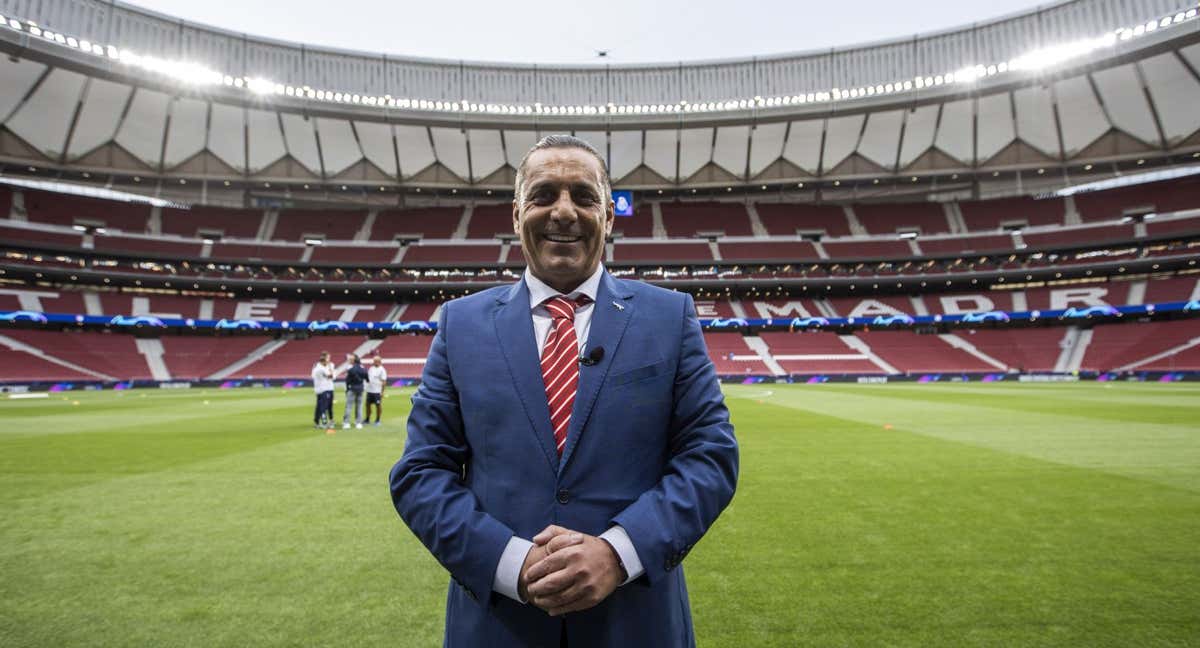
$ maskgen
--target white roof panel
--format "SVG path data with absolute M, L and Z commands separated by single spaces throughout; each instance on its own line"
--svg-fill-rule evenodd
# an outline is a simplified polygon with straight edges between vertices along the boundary
M 400 162 L 400 170 L 405 178 L 411 177 L 428 167 L 436 161 L 426 127 L 421 126 L 395 125 L 395 132 L 396 145 Z
M 972 100 L 967 99 L 943 104 L 940 118 L 937 125 L 934 143 L 936 148 L 962 162 L 969 164 L 973 162 L 974 152 L 974 146 L 973 105 Z
M 712 160 L 714 132 L 712 128 L 702 128 L 698 129 L 684 129 L 679 132 L 679 166 L 678 173 L 681 180 L 689 177 Z
M 901 128 L 904 118 L 904 110 L 870 113 L 857 152 L 864 157 L 887 169 L 894 169 L 897 156 Z
M 584 140 L 594 147 L 600 153 L 601 157 L 608 161 L 608 157 L 607 134 L 603 131 L 575 131 L 574 136 Z
M 317 118 L 315 122 L 320 143 L 321 158 L 327 175 L 331 177 L 337 175 L 362 159 L 362 154 L 349 121 L 337 119 Z
M 19 57 L 15 62 L 7 57 L 0 57 L 0 87 L 4 87 L 4 92 L 0 92 L 0 118 L 6 118 L 25 96 L 45 70 L 47 66 Z
M 620 131 L 612 131 L 610 135 L 610 173 L 614 181 L 619 180 L 642 163 L 642 130 L 622 130 Z
M 519 166 L 521 159 L 538 141 L 538 132 L 531 130 L 505 130 L 503 135 L 505 155 L 507 163 L 515 169 Z
M 1168 53 L 1143 60 L 1139 63 L 1145 76 L 1147 86 L 1158 113 L 1168 144 L 1172 145 L 1196 132 L 1200 127 L 1200 85 L 1183 64 L 1173 53 Z
M 1075 77 L 1058 82 L 1055 86 L 1062 133 L 1064 153 L 1067 157 L 1073 156 L 1107 132 L 1111 126 L 1105 117 L 1103 109 L 1096 98 L 1086 77 Z
M 320 176 L 322 172 L 321 158 L 318 149 L 314 125 L 314 121 L 301 115 L 288 113 L 280 113 L 279 117 L 282 128 L 287 151 L 293 158 L 314 174 Z
M 164 93 L 138 88 L 135 92 L 125 117 L 115 137 L 116 142 L 139 159 L 150 166 L 157 167 L 161 162 L 170 96 Z
M 759 174 L 768 166 L 777 160 L 782 156 L 785 135 L 787 130 L 787 124 L 783 122 L 775 122 L 756 125 L 751 135 L 750 160 L 750 175 L 754 176 Z
M 454 128 L 431 127 L 430 131 L 433 141 L 434 150 L 439 162 L 463 179 L 469 179 L 471 175 L 469 167 L 465 134 L 460 129 Z
M 84 102 L 68 147 L 68 157 L 78 158 L 111 141 L 115 133 L 125 106 L 134 88 L 126 85 L 114 83 L 93 77 L 86 91 Z
M 478 181 L 488 176 L 505 164 L 505 154 L 499 130 L 487 129 L 473 129 L 468 132 L 468 138 L 471 154 L 471 166 L 474 176 L 473 180 Z
M 248 134 L 248 156 L 249 172 L 259 172 L 288 153 L 280 127 L 279 118 L 276 113 L 258 110 L 246 110 L 246 123 Z
M 669 181 L 675 181 L 677 177 L 676 168 L 676 147 L 679 131 L 673 129 L 645 130 L 645 148 L 644 153 L 646 165 L 661 175 Z
M 852 154 L 857 147 L 862 130 L 865 116 L 860 114 L 847 116 L 830 118 L 827 123 L 822 161 L 822 172 L 828 172 Z
M 74 115 L 85 81 L 85 76 L 55 68 L 29 98 L 6 123 L 7 127 L 31 145 L 49 157 L 56 158 L 62 153 L 69 125 Z
M 908 113 L 904 131 L 904 138 L 900 148 L 899 165 L 902 168 L 910 164 L 927 151 L 933 144 L 938 118 L 939 105 L 927 105 L 914 109 Z
M 1159 138 L 1149 103 L 1138 79 L 1133 63 L 1095 72 L 1091 75 L 1114 127 L 1148 144 L 1159 146 Z
M 718 128 L 713 153 L 713 162 L 739 178 L 745 177 L 750 133 L 750 126 L 727 126 Z
M 367 159 L 385 173 L 393 178 L 396 174 L 396 165 L 395 152 L 393 146 L 392 129 L 390 125 L 377 122 L 355 122 L 354 127 L 357 133 L 359 142 Z
M 208 103 L 194 99 L 176 99 L 171 106 L 166 147 L 163 159 L 164 166 L 169 169 L 187 160 L 203 150 L 205 145 L 207 121 Z
M 783 152 L 783 157 L 807 172 L 815 174 L 818 170 L 822 133 L 824 126 L 824 120 L 792 121 Z
M 1051 93 L 1049 89 L 1039 85 L 1014 91 L 1013 95 L 1016 112 L 1017 133 L 1020 139 L 1049 156 L 1057 158 L 1061 155 Z
M 978 99 L 978 148 L 977 153 L 979 162 L 986 161 L 1012 142 L 1015 137 L 1014 122 L 1010 97 L 1007 93 L 990 95 Z
M 212 103 L 207 148 L 218 158 L 238 171 L 246 171 L 244 108 Z

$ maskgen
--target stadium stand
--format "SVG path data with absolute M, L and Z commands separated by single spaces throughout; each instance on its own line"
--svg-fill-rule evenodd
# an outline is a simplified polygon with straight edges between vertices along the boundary
M 390 378 L 419 378 L 434 337 L 426 335 L 397 335 L 386 338 L 376 350 L 381 356 Z
M 813 261 L 819 258 L 815 246 L 810 241 L 786 241 L 782 242 L 722 242 L 717 245 L 723 261 L 743 261 L 752 262 L 779 261 L 784 262 Z
M 203 238 L 206 233 L 219 233 L 221 238 L 236 238 L 251 239 L 257 237 L 263 218 L 263 211 L 259 209 L 238 209 L 196 205 L 187 210 L 168 208 L 163 208 L 161 212 L 162 223 L 161 228 L 162 233 L 184 237 Z
M 26 289 L 0 288 L 0 310 L 27 310 L 49 313 L 86 314 L 86 308 L 83 296 L 83 292 L 35 289 Z
M 467 230 L 467 238 L 492 240 L 498 235 L 514 236 L 511 203 L 487 205 L 478 205 L 474 207 Z
M 651 238 L 654 234 L 653 227 L 654 227 L 651 204 L 646 203 L 636 204 L 633 216 L 614 217 L 613 234 L 626 238 Z
M 732 375 L 761 374 L 769 373 L 763 361 L 746 343 L 742 334 L 731 332 L 715 333 L 705 332 L 704 337 L 710 357 L 713 361 L 718 374 Z
M 935 234 L 949 232 L 949 226 L 941 205 L 937 203 L 922 203 L 866 204 L 854 205 L 854 211 L 859 221 L 868 233 L 875 235 L 895 234 L 899 231 L 916 230 L 923 234 Z
M 1189 369 L 1200 369 L 1200 358 L 1195 345 L 1200 343 L 1200 322 L 1193 320 L 1149 322 L 1131 324 L 1111 324 L 1095 326 L 1092 330 L 1092 337 L 1081 365 L 1081 369 L 1101 372 L 1125 370 L 1143 371 L 1148 370 L 1171 371 Z M 1185 349 L 1178 348 L 1193 343 L 1193 345 Z
M 96 375 L 80 372 L 52 362 L 39 355 L 20 350 L 8 349 L 5 363 L 0 369 L 0 383 L 7 382 L 41 381 L 54 382 L 94 381 L 98 379 Z M 4 332 L 0 332 L 0 346 L 5 346 Z
M 1162 237 L 1187 234 L 1194 235 L 1200 234 L 1200 215 L 1187 217 L 1166 219 L 1152 219 L 1146 223 L 1147 235 L 1151 237 Z
M 238 361 L 268 342 L 271 338 L 260 336 L 180 336 L 168 335 L 160 338 L 164 349 L 163 359 L 173 379 L 180 380 L 199 380 L 204 379 Z
M 895 368 L 907 374 L 953 372 L 996 372 L 998 368 L 958 348 L 951 346 L 935 335 L 922 335 L 907 331 L 858 331 L 853 334 L 868 345 L 873 353 Z
M 659 262 L 682 261 L 713 261 L 712 253 L 707 243 L 667 243 L 663 242 L 655 243 L 645 243 L 617 242 L 614 246 L 613 260 L 617 262 Z
M 968 342 L 981 352 L 1015 370 L 1025 372 L 1050 372 L 1054 370 L 1058 358 L 1062 351 L 1062 342 L 1067 331 L 1067 327 L 1050 327 L 1046 328 L 1011 329 L 977 329 L 956 332 L 959 337 Z
M 97 224 L 108 229 L 131 233 L 145 233 L 150 215 L 150 206 L 142 203 L 130 203 L 37 190 L 25 190 L 24 195 L 24 204 L 29 221 L 70 227 L 77 224 Z
M 392 246 L 342 245 L 320 245 L 314 247 L 310 262 L 315 263 L 327 263 L 345 265 L 349 264 L 367 266 L 387 266 L 397 254 L 398 247 Z
M 286 210 L 279 212 L 273 234 L 271 238 L 276 241 L 295 242 L 310 238 L 318 238 L 326 240 L 351 241 L 363 226 L 367 213 L 362 210 L 351 210 L 305 209 L 303 210 Z
M 991 253 L 1009 251 L 1016 249 L 1011 235 L 1003 235 L 928 238 L 920 237 L 917 242 L 922 252 L 929 256 L 941 256 Z
M 48 246 L 52 248 L 79 249 L 82 242 L 81 234 L 58 231 L 49 231 L 23 227 L 11 226 L 0 224 L 0 238 L 8 244 L 33 247 Z
M 404 265 L 430 264 L 439 265 L 495 263 L 499 261 L 501 247 L 500 243 L 435 245 L 423 242 L 409 245 L 404 257 Z
M 665 202 L 660 205 L 664 227 L 669 237 L 693 237 L 703 232 L 721 232 L 726 236 L 751 236 L 753 232 L 748 214 L 743 204 L 734 202 L 701 202 L 695 203 L 673 202 Z
M 823 242 L 823 246 L 831 258 L 836 259 L 905 259 L 914 256 L 907 241 L 899 240 L 862 239 L 858 240 L 840 240 Z
M 869 357 L 845 344 L 836 334 L 825 332 L 777 332 L 763 331 L 758 336 L 767 344 L 772 356 L 786 372 L 797 375 L 844 374 L 874 374 L 883 373 L 882 369 L 873 363 Z
M 202 244 L 195 239 L 189 241 L 167 239 L 155 237 L 142 237 L 98 234 L 93 237 L 95 250 L 113 252 L 150 254 L 162 259 L 179 259 L 196 258 L 200 256 Z
M 1039 200 L 1029 197 L 1018 197 L 976 201 L 965 201 L 957 203 L 969 231 L 990 231 L 999 230 L 1006 226 L 1021 227 L 1060 225 L 1064 223 L 1066 208 L 1064 201 L 1059 198 L 1054 198 Z
M 149 366 L 136 347 L 136 338 L 127 334 L 103 332 L 8 330 L 0 334 L 16 340 L 40 351 L 43 356 L 55 358 L 79 366 L 95 374 L 110 376 L 120 380 L 143 380 L 152 378 Z
M 290 340 L 271 353 L 233 373 L 230 378 L 256 379 L 271 378 L 275 379 L 290 378 L 303 378 L 309 376 L 313 366 L 321 353 L 326 351 L 331 354 L 331 360 L 336 364 L 342 363 L 346 354 L 354 352 L 366 339 L 358 336 L 322 336 L 305 339 Z
M 1086 222 L 1097 222 L 1117 220 L 1130 213 L 1158 212 L 1162 213 L 1200 208 L 1200 177 L 1192 176 L 1173 180 L 1114 188 L 1103 191 L 1079 193 L 1073 197 L 1081 219 Z
M 429 208 L 398 210 L 385 210 L 378 213 L 372 227 L 370 239 L 374 241 L 393 241 L 399 236 L 411 237 L 415 236 L 427 239 L 450 239 L 462 218 L 463 207 L 436 207 Z
M 1200 277 L 1193 275 L 1181 277 L 1161 277 L 1148 279 L 1146 285 L 1144 303 L 1158 303 L 1179 302 L 1200 299 Z
M 0 218 L 7 219 L 11 217 L 12 201 L 12 191 L 8 185 L 0 184 Z
M 1135 232 L 1132 224 L 1111 224 L 1086 227 L 1077 227 L 1066 229 L 1028 233 L 1024 233 L 1024 239 L 1027 246 L 1034 249 L 1051 249 L 1057 247 L 1065 248 L 1070 247 L 1081 247 L 1086 244 L 1119 241 L 1133 241 Z
M 756 203 L 755 208 L 764 227 L 770 236 L 796 236 L 798 232 L 819 232 L 828 237 L 849 236 L 851 232 L 844 208 L 834 205 L 816 205 L 793 203 Z
M 217 242 L 212 245 L 211 258 L 236 262 L 256 261 L 300 261 L 306 247 L 302 245 L 286 244 L 254 244 Z

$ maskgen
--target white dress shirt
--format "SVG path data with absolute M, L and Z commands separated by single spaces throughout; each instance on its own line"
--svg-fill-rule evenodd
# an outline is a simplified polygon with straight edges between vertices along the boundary
M 499 593 L 523 603 L 518 589 L 520 573 L 529 550 L 534 546 L 531 541 L 514 536 L 509 541 L 499 561 L 492 588 Z M 535 277 L 527 268 L 523 277 L 529 291 L 532 320 L 537 346 L 541 354 L 552 325 L 552 317 L 543 304 L 546 300 L 562 294 Z M 592 301 L 576 310 L 574 322 L 581 353 L 585 350 L 600 281 L 605 270 L 601 263 L 595 272 L 577 288 L 565 296 L 572 300 L 585 295 Z M 614 525 L 598 536 L 610 544 L 619 556 L 628 576 L 622 585 L 635 579 L 644 573 L 644 568 L 626 531 L 620 525 Z

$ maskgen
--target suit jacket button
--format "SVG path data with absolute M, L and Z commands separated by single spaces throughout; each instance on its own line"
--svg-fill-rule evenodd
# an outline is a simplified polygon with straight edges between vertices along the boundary
M 565 505 L 569 503 L 569 491 L 566 489 L 560 489 L 557 493 L 556 499 L 559 504 Z

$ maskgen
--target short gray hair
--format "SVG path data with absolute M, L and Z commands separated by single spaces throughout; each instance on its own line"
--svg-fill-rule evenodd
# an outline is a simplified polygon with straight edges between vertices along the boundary
M 523 184 L 525 180 L 526 167 L 527 161 L 532 154 L 538 151 L 556 148 L 573 148 L 583 150 L 589 153 L 598 161 L 601 171 L 601 178 L 606 197 L 611 194 L 612 184 L 607 165 L 604 158 L 593 146 L 583 139 L 567 134 L 552 134 L 542 138 L 524 155 L 517 169 L 514 189 L 516 201 L 521 202 Z

